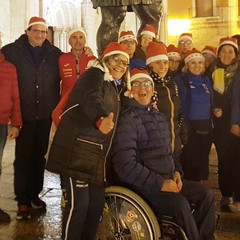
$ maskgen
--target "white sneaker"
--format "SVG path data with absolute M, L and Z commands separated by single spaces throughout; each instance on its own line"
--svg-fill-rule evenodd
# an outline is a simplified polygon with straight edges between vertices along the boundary
M 228 205 L 230 206 L 228 206 L 231 211 L 231 212 L 235 213 L 236 212 L 240 212 L 240 202 L 238 201 L 235 202 Z

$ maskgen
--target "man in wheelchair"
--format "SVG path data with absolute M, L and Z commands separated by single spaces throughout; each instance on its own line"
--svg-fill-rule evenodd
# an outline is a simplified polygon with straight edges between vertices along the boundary
M 127 98 L 123 102 L 123 106 L 112 148 L 112 163 L 115 175 L 122 183 L 130 186 L 142 195 L 157 215 L 167 215 L 173 217 L 174 222 L 181 226 L 190 240 L 210 240 L 214 239 L 215 218 L 214 217 L 214 193 L 209 187 L 196 182 L 186 180 L 182 180 L 182 170 L 175 163 L 171 151 L 171 139 L 168 123 L 164 115 L 155 109 L 151 104 L 151 100 L 154 90 L 154 82 L 146 70 L 134 69 L 131 72 L 131 81 L 128 85 Z M 192 214 L 190 203 L 196 206 L 195 210 Z

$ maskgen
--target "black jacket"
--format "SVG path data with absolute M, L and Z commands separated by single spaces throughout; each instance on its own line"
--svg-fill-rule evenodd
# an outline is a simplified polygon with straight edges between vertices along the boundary
M 115 85 L 114 81 L 110 81 L 104 80 L 104 72 L 98 68 L 92 67 L 83 73 L 77 81 L 72 90 L 66 108 L 67 109 L 71 109 L 63 115 L 56 133 L 51 147 L 47 164 L 47 170 L 84 181 L 99 184 L 103 184 L 106 179 L 106 160 L 115 130 L 115 127 L 109 134 L 105 135 L 100 132 L 96 125 L 96 121 L 101 117 L 108 116 L 110 112 L 114 112 L 114 122 L 116 128 L 120 102 L 119 93 Z
M 60 97 L 59 93 L 60 91 L 60 78 L 58 60 L 62 53 L 61 50 L 51 44 L 47 40 L 42 44 L 41 57 L 39 64 L 36 63 L 30 49 L 32 49 L 28 41 L 27 35 L 24 34 L 14 42 L 3 47 L 2 50 L 7 60 L 14 64 L 17 70 L 20 99 L 22 115 L 23 119 L 29 121 L 41 119 L 51 118 L 51 114 L 58 102 Z

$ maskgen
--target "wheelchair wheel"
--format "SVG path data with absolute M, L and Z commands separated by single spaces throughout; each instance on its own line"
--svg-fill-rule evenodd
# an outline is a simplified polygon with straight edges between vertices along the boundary
M 156 217 L 151 209 L 145 201 L 139 196 L 135 193 L 130 190 L 123 187 L 116 186 L 112 186 L 106 189 L 105 204 L 103 212 L 102 217 L 100 221 L 97 233 L 97 240 L 157 240 L 161 237 L 159 225 Z

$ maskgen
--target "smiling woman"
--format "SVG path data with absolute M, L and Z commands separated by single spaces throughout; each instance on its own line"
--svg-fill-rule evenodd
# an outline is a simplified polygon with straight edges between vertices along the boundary
M 213 81 L 215 106 L 216 106 L 214 121 L 214 144 L 215 144 L 218 156 L 219 178 L 219 184 L 222 195 L 221 206 L 222 209 L 234 212 L 240 212 L 240 180 L 239 176 L 240 162 L 239 141 L 240 133 L 240 114 L 239 110 L 240 100 L 240 68 L 238 59 L 238 44 L 237 39 L 228 37 L 220 38 L 218 49 L 218 58 L 217 67 L 213 73 Z
M 165 114 L 168 121 L 170 127 L 171 139 L 171 145 L 174 156 L 175 161 L 180 165 L 181 144 L 180 131 L 180 120 L 182 119 L 180 109 L 180 101 L 179 96 L 178 89 L 175 83 L 170 75 L 168 75 L 169 65 L 169 59 L 166 47 L 163 43 L 150 42 L 147 52 L 147 57 L 146 62 L 148 70 L 155 84 L 155 93 L 153 98 L 159 111 Z
M 113 54 L 115 55 L 108 56 L 104 58 L 104 62 L 105 62 L 107 69 L 108 67 L 109 72 L 115 80 L 119 80 L 126 71 L 129 65 L 129 55 L 127 54 Z
M 115 131 L 116 123 L 119 114 L 121 83 L 126 79 L 129 60 L 129 56 L 119 43 L 111 42 L 106 48 L 101 58 L 93 61 L 91 67 L 80 75 L 73 88 L 66 106 L 67 111 L 62 117 L 52 143 L 46 168 L 50 171 L 61 174 L 63 183 L 67 193 L 67 203 L 64 212 L 62 225 L 63 233 L 63 239 L 95 239 L 96 232 L 104 202 L 104 192 L 107 179 L 107 169 L 108 163 L 107 158 Z
M 209 155 L 213 139 L 212 138 L 212 125 L 213 103 L 212 99 L 213 95 L 212 81 L 205 73 L 205 60 L 201 52 L 194 48 L 193 50 L 186 50 L 184 73 L 177 75 L 174 79 L 178 86 L 184 120 L 188 123 L 188 141 L 184 146 L 182 151 L 181 160 L 185 178 L 189 180 L 198 181 L 202 183 L 208 183 L 209 167 Z

